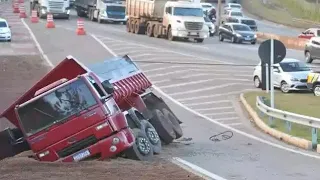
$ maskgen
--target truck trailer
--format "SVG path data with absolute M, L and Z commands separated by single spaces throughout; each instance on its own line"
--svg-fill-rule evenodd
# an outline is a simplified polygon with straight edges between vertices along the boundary
M 37 12 L 38 17 L 43 19 L 46 18 L 49 13 L 53 15 L 53 18 L 60 18 L 69 19 L 70 11 L 70 0 L 31 0 L 30 3 L 30 15 L 32 10 L 36 10 Z
M 164 37 L 171 41 L 173 41 L 180 38 L 187 39 L 191 38 L 198 42 L 203 42 L 205 38 L 209 38 L 209 29 L 205 24 L 203 11 L 200 3 L 189 1 L 179 1 L 157 0 L 126 0 L 126 14 L 128 17 L 126 28 L 127 32 L 132 33 L 141 34 L 145 34 L 151 37 L 159 38 Z
M 125 13 L 125 1 L 121 0 L 76 0 L 74 3 L 74 8 L 76 9 L 78 17 L 87 17 L 92 21 L 96 21 L 100 23 L 107 22 L 119 22 L 126 23 L 127 19 Z
M 109 157 L 122 155 L 132 159 L 141 160 L 150 160 L 153 155 L 161 152 L 161 141 L 167 145 L 175 139 L 180 138 L 183 134 L 180 124 L 181 123 L 162 99 L 152 92 L 152 84 L 128 56 L 119 57 L 88 66 L 84 65 L 69 55 L 7 109 L 0 116 L 6 118 L 21 131 L 24 137 L 17 137 L 17 130 L 5 129 L 13 144 L 20 144 L 26 140 L 34 154 L 34 158 L 40 161 L 56 161 L 69 162 L 85 160 L 90 157 L 97 157 L 104 159 Z

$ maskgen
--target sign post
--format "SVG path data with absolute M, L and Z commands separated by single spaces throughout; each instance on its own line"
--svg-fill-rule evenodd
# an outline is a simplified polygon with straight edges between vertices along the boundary
M 273 108 L 274 108 L 274 70 L 273 65 L 274 67 L 274 39 L 271 39 L 270 46 L 270 107 Z M 269 124 L 272 125 L 273 125 L 273 117 L 269 117 Z

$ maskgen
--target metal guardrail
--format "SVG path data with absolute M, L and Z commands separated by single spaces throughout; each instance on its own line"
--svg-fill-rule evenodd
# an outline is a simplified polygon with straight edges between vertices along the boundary
M 266 105 L 264 97 L 258 96 L 256 100 L 256 106 L 260 111 L 260 113 L 262 113 L 272 118 L 275 118 L 281 120 L 286 121 L 286 129 L 289 133 L 291 130 L 291 123 L 295 123 L 297 124 L 306 126 L 311 127 L 311 131 L 312 143 L 313 148 L 317 148 L 316 147 L 318 143 L 318 132 L 317 132 L 320 127 L 320 119 L 308 116 L 293 113 L 273 108 L 269 107 L 271 106 Z

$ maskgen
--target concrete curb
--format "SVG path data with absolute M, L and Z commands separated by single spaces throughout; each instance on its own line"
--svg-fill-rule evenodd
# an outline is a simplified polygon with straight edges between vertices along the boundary
M 279 131 L 275 129 L 271 128 L 262 121 L 256 112 L 249 104 L 244 97 L 244 95 L 245 94 L 241 93 L 240 98 L 241 101 L 244 106 L 251 117 L 252 117 L 254 122 L 261 130 L 267 134 L 269 134 L 274 137 L 289 144 L 299 147 L 303 149 L 310 150 L 312 149 L 312 145 L 311 141 L 297 137 L 295 137 Z M 319 150 L 320 153 L 320 145 L 317 146 L 317 151 Z

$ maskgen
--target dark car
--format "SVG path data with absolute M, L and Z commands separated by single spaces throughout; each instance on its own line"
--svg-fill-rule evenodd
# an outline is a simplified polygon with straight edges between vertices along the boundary
M 222 41 L 225 39 L 231 40 L 234 43 L 250 42 L 252 44 L 256 44 L 257 37 L 255 33 L 251 29 L 250 27 L 244 24 L 236 23 L 225 23 L 219 27 L 219 40 Z

